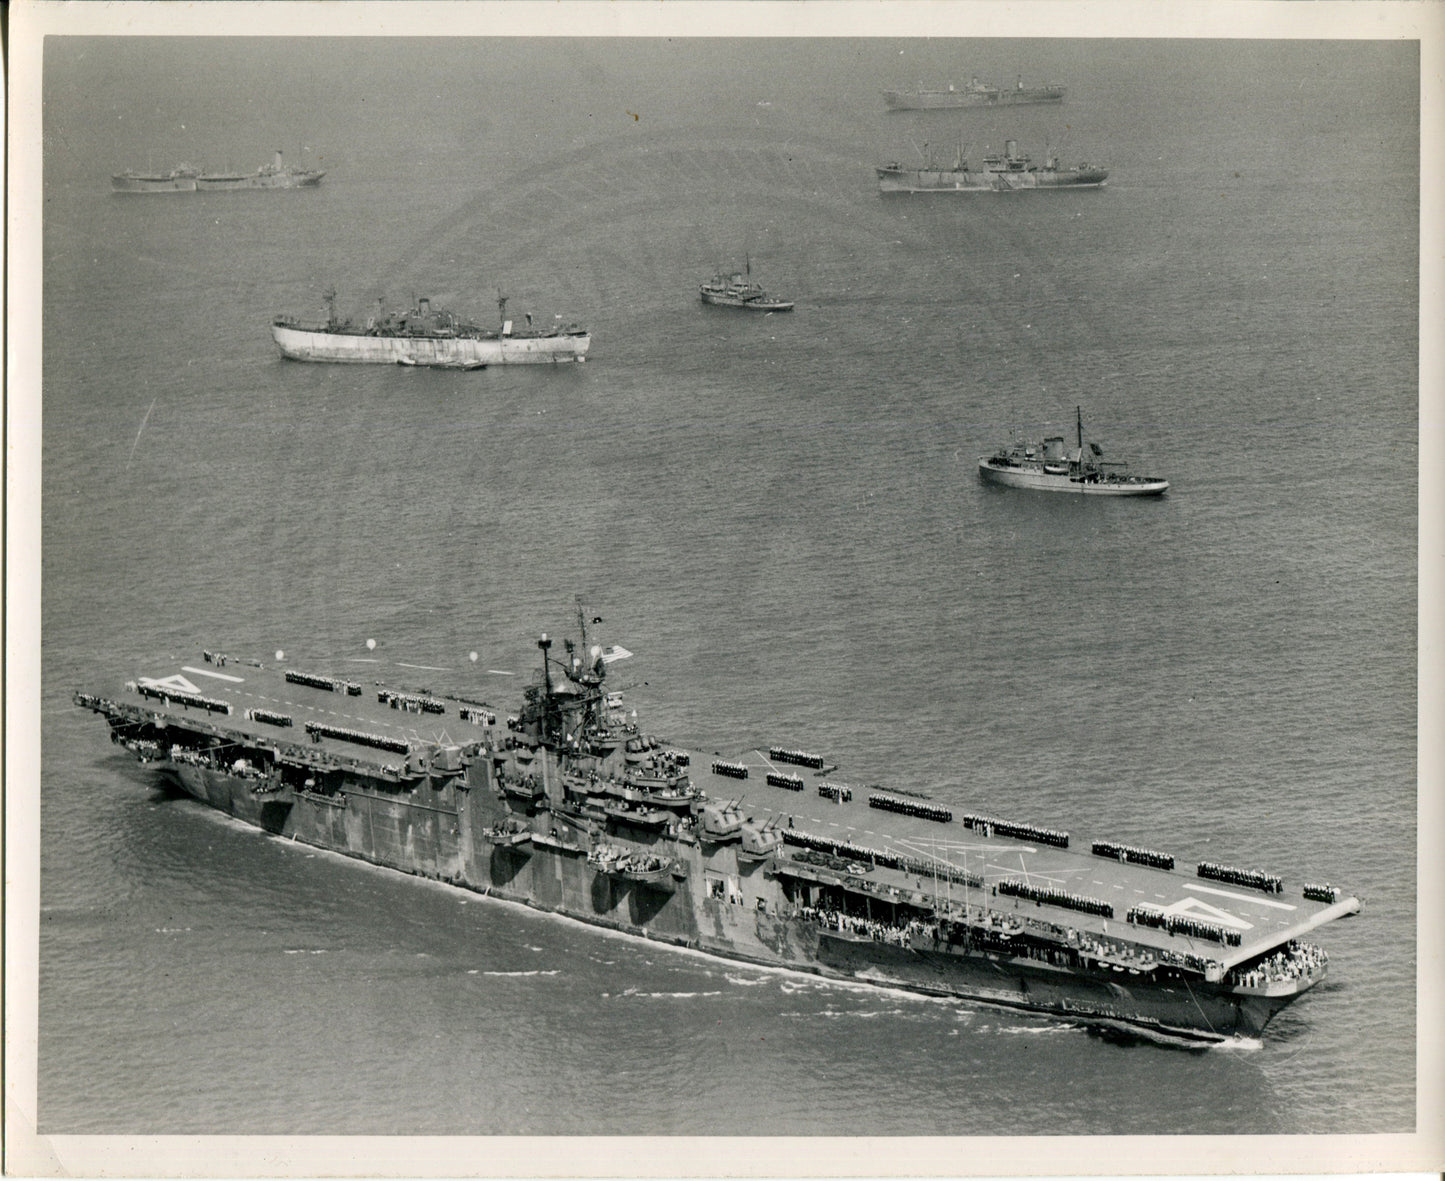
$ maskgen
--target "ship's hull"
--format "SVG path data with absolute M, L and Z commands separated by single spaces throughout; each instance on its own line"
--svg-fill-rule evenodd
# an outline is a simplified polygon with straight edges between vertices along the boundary
M 1040 87 L 1005 89 L 921 91 L 907 92 L 883 91 L 884 103 L 890 111 L 972 108 L 1035 104 L 1062 103 L 1065 92 L 1064 87 Z
M 201 191 L 225 191 L 259 189 L 288 189 L 318 186 L 325 172 L 281 172 L 246 175 L 199 175 L 194 187 Z
M 780 312 L 793 310 L 794 302 L 767 297 L 743 298 L 705 290 L 700 293 L 702 302 L 713 306 L 728 307 L 761 312 Z
M 133 194 L 188 192 L 197 191 L 198 179 L 195 175 L 157 176 L 141 176 L 118 174 L 111 177 L 113 192 Z
M 949 944 L 919 934 L 903 946 L 833 931 L 815 922 L 709 895 L 704 883 L 724 871 L 750 893 L 774 886 L 769 867 L 707 845 L 681 845 L 665 889 L 607 873 L 574 851 L 539 840 L 518 849 L 495 843 L 485 831 L 499 816 L 488 790 L 445 790 L 416 800 L 393 784 L 355 780 L 329 796 L 302 791 L 257 794 L 257 781 L 200 765 L 160 762 L 186 792 L 213 807 L 284 838 L 622 932 L 746 962 L 929 994 L 1000 1004 L 1179 1044 L 1202 1044 L 1258 1035 L 1271 1017 L 1319 978 L 1266 995 L 1199 980 L 1158 982 L 1125 970 L 1058 968 L 1020 955 Z
M 1001 463 L 983 457 L 979 462 L 980 475 L 986 482 L 1009 487 L 1068 494 L 1103 496 L 1159 496 L 1170 487 L 1167 480 L 1142 477 L 1104 476 L 1097 479 L 1082 479 L 1065 473 L 1047 472 L 1041 468 Z
M 971 193 L 1093 188 L 1102 188 L 1107 182 L 1108 170 L 1089 168 L 1006 171 L 956 169 L 908 169 L 883 167 L 876 169 L 882 193 L 923 193 L 932 192 Z
M 502 364 L 534 364 L 584 361 L 591 340 L 588 334 L 465 336 L 434 337 L 368 335 L 322 331 L 272 324 L 272 335 L 283 356 L 295 360 L 317 362 L 377 364 L 473 369 Z

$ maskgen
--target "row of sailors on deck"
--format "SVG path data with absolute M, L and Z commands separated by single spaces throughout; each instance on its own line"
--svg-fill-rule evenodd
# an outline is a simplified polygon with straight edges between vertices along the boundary
M 1228 974 L 1228 983 L 1247 986 L 1261 986 L 1269 983 L 1293 980 L 1317 972 L 1328 963 L 1328 955 L 1324 950 L 1314 945 L 1292 939 L 1285 947 L 1246 970 L 1236 969 Z
M 935 934 L 935 926 L 913 918 L 904 924 L 893 924 L 870 918 L 848 914 L 827 908 L 804 906 L 799 911 L 802 917 L 834 930 L 868 936 L 876 941 L 906 946 L 913 935 Z
M 1085 936 L 1079 940 L 1077 945 L 1081 953 L 1133 965 L 1143 969 L 1152 968 L 1157 962 L 1156 955 L 1134 945 Z

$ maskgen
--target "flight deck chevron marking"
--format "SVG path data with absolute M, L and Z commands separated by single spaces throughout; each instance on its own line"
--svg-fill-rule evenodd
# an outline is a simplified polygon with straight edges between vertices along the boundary
M 159 679 L 147 678 L 138 678 L 140 684 L 159 689 L 195 694 L 199 692 L 199 688 L 186 677 L 180 674 L 176 674 L 168 677 Z
M 1164 909 L 1164 914 L 1176 914 L 1199 918 L 1241 930 L 1251 930 L 1254 924 L 1193 897 L 1186 897 Z

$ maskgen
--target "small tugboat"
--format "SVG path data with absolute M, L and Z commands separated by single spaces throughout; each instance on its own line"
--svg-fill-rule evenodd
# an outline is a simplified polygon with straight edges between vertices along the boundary
M 979 460 L 980 475 L 985 481 L 1006 486 L 1056 492 L 1111 496 L 1157 496 L 1169 489 L 1168 481 L 1158 477 L 1129 475 L 1123 462 L 1104 462 L 1098 444 L 1092 442 L 1085 446 L 1082 435 L 1081 408 L 1076 408 L 1077 448 L 1066 453 L 1064 436 L 1052 436 L 1040 442 L 1017 442 Z
M 1025 87 L 1020 74 L 1013 89 L 982 83 L 974 76 L 966 87 L 958 88 L 951 84 L 942 90 L 921 89 L 909 92 L 886 90 L 882 94 L 889 111 L 952 109 L 1063 102 L 1066 88 L 1050 83 L 1035 87 Z
M 751 281 L 749 257 L 742 273 L 735 272 L 725 277 L 721 272 L 700 285 L 700 295 L 703 302 L 711 305 L 732 307 L 765 312 L 780 312 L 793 310 L 793 301 L 770 296 L 758 285 Z
M 926 158 L 921 167 L 910 167 L 896 161 L 876 168 L 881 193 L 972 192 L 1007 192 L 1033 190 L 1103 188 L 1109 174 L 1108 170 L 1084 163 L 1069 167 L 1060 167 L 1058 157 L 1050 154 L 1041 166 L 1031 165 L 1031 156 L 1019 152 L 1016 140 L 1008 139 L 1003 155 L 984 156 L 981 167 L 971 168 L 961 144 L 952 161 Z

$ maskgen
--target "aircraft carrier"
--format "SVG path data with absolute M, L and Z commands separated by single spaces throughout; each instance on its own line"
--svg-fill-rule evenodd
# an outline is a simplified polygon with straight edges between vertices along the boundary
M 697 755 L 646 733 L 606 681 L 609 665 L 631 653 L 590 643 L 579 611 L 579 638 L 555 653 L 548 635 L 538 640 L 541 664 L 514 714 L 464 694 L 376 680 L 381 664 L 315 668 L 200 651 L 188 659 L 157 660 L 111 692 L 76 691 L 74 702 L 106 719 L 112 740 L 199 800 L 276 835 L 630 934 L 755 964 L 1026 1009 L 1169 1043 L 1191 1045 L 1259 1035 L 1273 1015 L 1325 978 L 1328 955 L 1303 937 L 1362 905 L 1339 887 L 1119 842 L 1106 832 L 1073 835 L 1037 818 L 995 815 L 1001 804 L 949 805 L 909 788 L 851 783 L 826 756 L 779 745 L 724 757 Z

